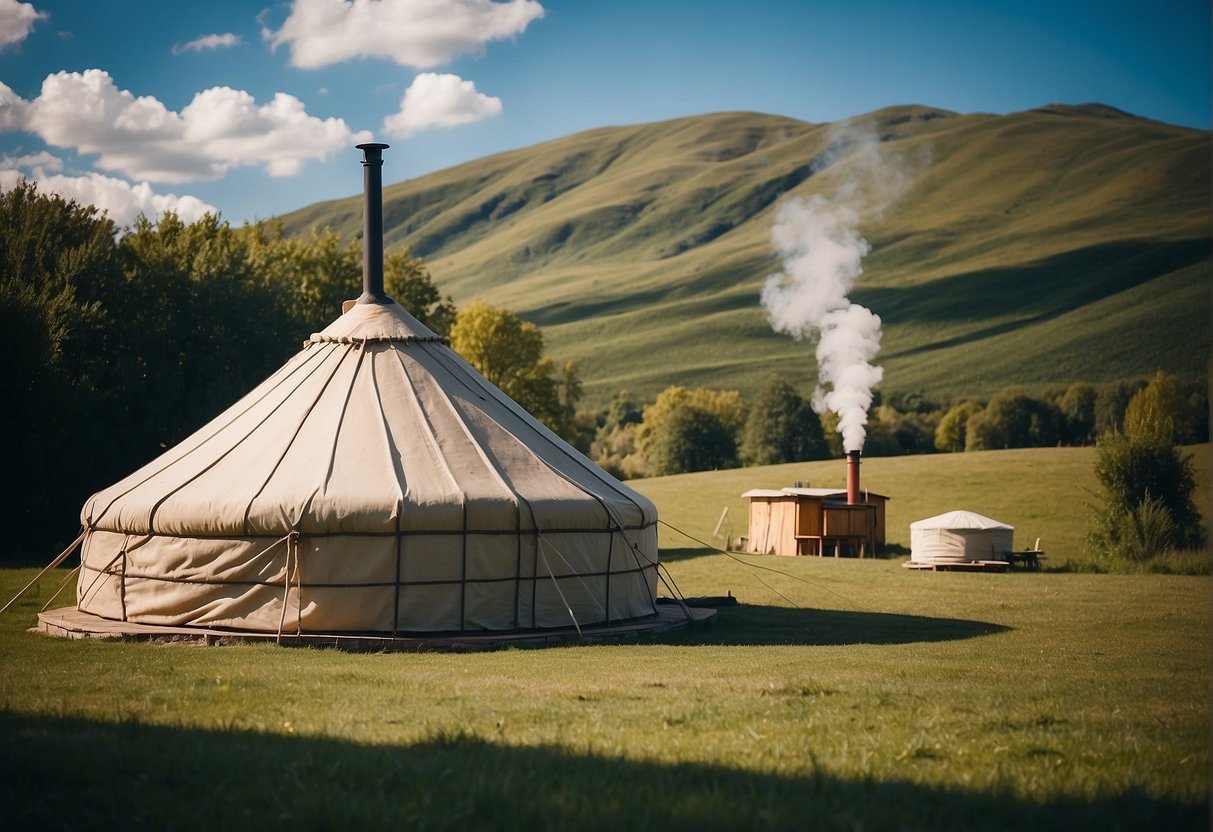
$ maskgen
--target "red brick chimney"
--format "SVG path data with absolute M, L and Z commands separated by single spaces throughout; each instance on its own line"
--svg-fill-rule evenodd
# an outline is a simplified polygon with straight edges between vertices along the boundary
M 860 451 L 857 450 L 853 451 L 848 451 L 846 455 L 847 461 L 847 500 L 848 504 L 856 504 L 861 503 L 860 490 Z

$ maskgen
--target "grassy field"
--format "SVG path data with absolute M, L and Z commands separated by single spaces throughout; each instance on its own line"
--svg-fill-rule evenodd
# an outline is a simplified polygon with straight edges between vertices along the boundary
M 24 632 L 59 580 L 48 580 L 0 619 L 0 826 L 7 828 L 331 828 L 339 825 L 412 828 L 843 829 L 1200 829 L 1208 826 L 1211 601 L 1208 577 L 1157 575 L 911 573 L 894 560 L 734 558 L 682 543 L 663 529 L 663 555 L 672 578 L 687 595 L 734 593 L 741 603 L 721 609 L 716 624 L 657 641 L 463 654 L 358 654 L 258 646 L 220 648 L 54 640 Z M 1053 491 L 1088 467 L 1087 452 L 1054 450 L 865 462 L 869 485 L 903 503 L 891 532 L 911 513 L 964 506 L 1030 526 L 1061 547 L 1071 509 Z M 707 535 L 726 495 L 741 491 L 741 473 L 763 477 L 746 488 L 790 475 L 828 480 L 830 470 L 806 467 L 638 482 L 672 524 Z M 0 595 L 6 600 L 35 573 L 26 569 L 0 571 Z M 1016 482 L 1037 481 L 1041 496 Z

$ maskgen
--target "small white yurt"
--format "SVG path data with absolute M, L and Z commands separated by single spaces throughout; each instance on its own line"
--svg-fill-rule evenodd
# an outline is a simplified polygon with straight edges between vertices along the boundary
M 911 523 L 911 562 L 937 563 L 1006 560 L 1008 552 L 1013 550 L 1014 527 L 968 510 L 957 510 Z

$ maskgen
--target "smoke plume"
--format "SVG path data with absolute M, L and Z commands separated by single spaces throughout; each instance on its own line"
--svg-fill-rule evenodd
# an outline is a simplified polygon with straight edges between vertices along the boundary
M 851 301 L 848 296 L 862 270 L 862 260 L 871 247 L 859 232 L 861 212 L 870 217 L 877 216 L 899 195 L 908 180 L 903 166 L 886 157 L 873 133 L 857 133 L 851 128 L 836 132 L 834 142 L 812 162 L 815 174 L 828 168 L 840 168 L 836 190 L 830 199 L 821 195 L 787 200 L 778 210 L 771 237 L 783 263 L 783 270 L 768 277 L 760 296 L 774 330 L 817 342 L 818 386 L 812 401 L 817 412 L 832 411 L 839 417 L 838 429 L 846 451 L 862 450 L 874 387 L 883 377 L 883 369 L 872 364 L 881 346 L 881 319 L 870 310 Z

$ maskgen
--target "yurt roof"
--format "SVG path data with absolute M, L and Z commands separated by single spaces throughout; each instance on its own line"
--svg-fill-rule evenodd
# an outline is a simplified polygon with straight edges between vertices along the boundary
M 488 382 L 399 304 L 357 304 L 309 341 L 286 365 L 208 425 L 125 479 L 89 498 L 81 514 L 85 527 L 140 534 L 281 535 L 292 529 L 310 533 L 385 533 L 408 529 L 553 527 L 570 521 L 552 519 L 576 503 L 600 518 L 604 510 L 623 527 L 645 526 L 657 520 L 654 504 L 587 461 Z
M 801 487 L 786 487 L 779 489 L 751 489 L 742 493 L 740 497 L 758 498 L 795 497 L 799 496 L 815 498 L 845 497 L 848 493 L 845 488 Z M 864 489 L 864 493 L 876 497 L 888 499 L 885 495 L 878 494 Z
M 972 511 L 964 510 L 955 510 L 929 518 L 916 521 L 910 524 L 910 529 L 955 529 L 959 530 L 1014 529 L 1014 527 Z

